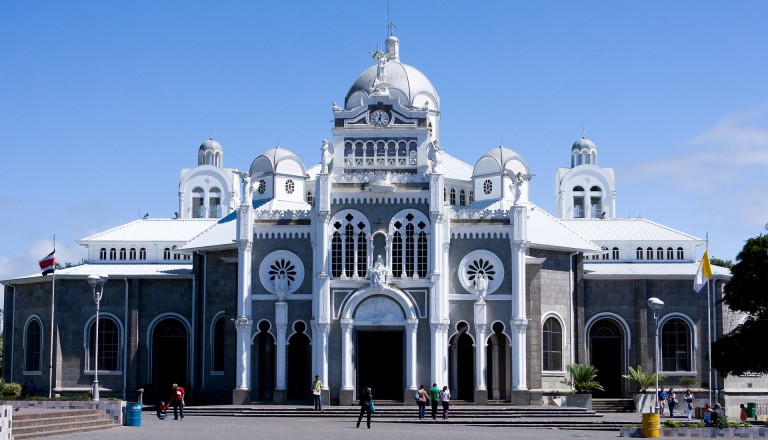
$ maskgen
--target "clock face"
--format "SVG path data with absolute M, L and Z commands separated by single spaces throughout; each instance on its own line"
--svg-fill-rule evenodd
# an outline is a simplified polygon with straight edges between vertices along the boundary
M 370 116 L 370 121 L 372 125 L 381 127 L 385 126 L 389 123 L 390 119 L 388 113 L 382 110 L 377 110 L 372 112 Z

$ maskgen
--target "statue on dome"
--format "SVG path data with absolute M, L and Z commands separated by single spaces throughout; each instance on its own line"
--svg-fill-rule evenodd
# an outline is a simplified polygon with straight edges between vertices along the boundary
M 477 302 L 484 302 L 488 289 L 488 281 L 483 273 L 478 273 L 475 278 L 474 283 L 474 288 L 477 298 Z
M 383 286 L 386 282 L 387 274 L 388 270 L 384 264 L 381 255 L 378 255 L 376 261 L 371 270 L 371 286 Z
M 337 105 L 336 101 L 333 101 L 332 104 L 332 109 L 334 112 L 338 112 L 343 111 L 343 108 Z
M 334 149 L 333 147 L 333 143 L 323 138 L 321 149 L 321 173 L 325 174 L 329 172 L 331 161 L 332 163 Z
M 235 170 L 232 172 L 240 177 L 243 183 L 243 193 L 242 197 L 241 204 L 246 204 L 249 199 L 250 199 L 251 195 L 251 177 L 249 173 L 248 173 Z
M 379 87 L 379 84 L 386 83 L 386 64 L 388 60 L 393 54 L 388 53 L 386 54 L 377 49 L 376 51 L 372 53 L 372 57 L 377 61 L 377 72 L 372 87 L 372 91 L 384 92 L 388 91 L 386 87 Z

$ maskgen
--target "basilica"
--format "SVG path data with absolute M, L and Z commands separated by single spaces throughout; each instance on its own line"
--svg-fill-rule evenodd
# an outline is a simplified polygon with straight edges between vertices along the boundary
M 556 169 L 553 203 L 534 204 L 528 190 L 546 170 L 530 170 L 522 152 L 502 146 L 466 146 L 481 153 L 471 165 L 451 156 L 440 144 L 441 104 L 436 88 L 424 74 L 401 60 L 399 39 L 391 34 L 368 68 L 354 80 L 344 98 L 331 106 L 333 120 L 328 139 L 318 138 L 318 162 L 304 161 L 282 145 L 266 150 L 244 169 L 224 167 L 224 146 L 210 138 L 197 149 L 197 166 L 181 170 L 177 218 L 141 218 L 77 241 L 88 250 L 87 263 L 44 276 L 37 274 L 5 281 L 4 379 L 19 382 L 34 379 L 39 389 L 64 394 L 88 392 L 98 367 L 100 394 L 134 400 L 143 388 L 145 402 L 160 398 L 173 382 L 185 385 L 190 403 L 308 402 L 311 379 L 318 374 L 323 380 L 322 398 L 326 404 L 351 405 L 362 387 L 371 387 L 378 400 L 409 402 L 419 385 L 449 385 L 454 399 L 484 404 L 494 400 L 520 405 L 545 405 L 568 393 L 566 365 L 579 362 L 595 365 L 604 390 L 595 396 L 628 397 L 637 390 L 623 375 L 640 364 L 647 372 L 654 370 L 654 312 L 646 305 L 649 298 L 661 298 L 659 366 L 669 385 L 678 386 L 680 377 L 693 378 L 697 390 L 725 391 L 727 385 L 709 368 L 707 342 L 723 333 L 723 311 L 718 301 L 731 272 L 713 266 L 712 295 L 696 295 L 691 288 L 705 240 L 643 218 L 616 218 L 617 184 L 613 169 L 600 166 L 597 146 L 584 136 L 551 155 L 567 166 Z M 97 327 L 88 275 L 106 274 Z

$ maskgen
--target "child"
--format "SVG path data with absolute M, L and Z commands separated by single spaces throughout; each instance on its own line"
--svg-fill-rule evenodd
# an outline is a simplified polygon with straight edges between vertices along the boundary
M 158 407 L 157 411 L 157 415 L 158 419 L 163 420 L 167 419 L 167 414 L 168 406 L 165 401 L 161 401 Z

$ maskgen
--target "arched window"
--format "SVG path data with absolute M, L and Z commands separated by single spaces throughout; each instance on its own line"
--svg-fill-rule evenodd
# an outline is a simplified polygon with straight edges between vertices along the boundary
M 119 252 L 119 259 L 122 260 L 126 260 L 126 250 L 125 248 L 121 248 Z
M 195 187 L 192 192 L 192 218 L 205 218 L 204 197 L 204 190 L 199 187 Z
M 663 371 L 691 371 L 691 332 L 687 323 L 682 318 L 672 318 L 663 323 L 661 330 L 661 362 Z
M 215 187 L 210 189 L 209 194 L 209 218 L 222 218 L 221 191 Z
M 653 248 L 649 247 L 648 247 L 646 253 L 648 261 L 653 259 Z
M 447 202 L 448 200 L 447 195 L 447 191 L 445 187 L 444 188 L 443 194 L 444 198 L 444 202 Z
M 139 259 L 144 260 L 146 260 L 147 256 L 146 255 L 146 250 L 145 248 L 141 248 L 139 252 Z
M 36 317 L 29 320 L 26 326 L 24 338 L 25 362 L 24 371 L 41 371 L 42 335 L 42 325 L 40 320 Z
M 459 204 L 462 206 L 466 206 L 466 191 L 463 189 L 461 189 L 459 195 Z
M 313 191 L 308 191 L 306 197 L 306 201 L 309 205 L 314 206 L 314 196 L 312 192 Z
M 474 202 L 474 192 L 475 191 L 471 190 L 469 192 L 469 202 L 470 204 Z
M 108 259 L 107 258 L 107 252 L 106 248 L 101 248 L 100 250 L 99 259 L 104 260 Z
M 367 218 L 360 212 L 353 210 L 345 210 L 336 214 L 331 221 L 331 226 L 333 231 L 331 245 L 331 254 L 332 276 L 336 278 L 363 278 L 367 277 L 368 260 L 367 253 L 370 228 Z
M 131 248 L 129 252 L 129 258 L 132 260 L 136 260 L 136 250 L 135 248 Z
M 111 260 L 115 260 L 117 257 L 117 252 L 115 248 L 111 248 L 109 254 L 109 259 Z
M 548 371 L 562 371 L 563 367 L 562 362 L 562 327 L 559 321 L 555 317 L 550 317 L 545 320 L 542 331 L 543 333 L 542 349 L 543 359 L 543 370 Z
M 170 260 L 171 258 L 171 252 L 170 248 L 166 248 L 164 249 L 163 258 L 165 260 Z
M 674 250 L 672 247 L 668 247 L 667 250 L 667 259 L 669 260 L 673 260 L 674 258 Z
M 224 348 L 225 338 L 224 332 L 225 318 L 223 314 L 217 317 L 212 328 L 211 341 L 211 349 L 212 357 L 211 370 L 218 372 L 224 371 L 225 352 Z
M 390 222 L 390 235 L 392 239 L 392 272 L 394 277 L 409 278 L 418 277 L 423 278 L 427 277 L 428 267 L 429 245 L 428 247 L 429 221 L 425 215 L 417 211 L 409 210 L 398 213 Z
M 618 247 L 614 247 L 612 250 L 612 259 L 617 260 L 619 259 L 619 249 Z
M 677 250 L 677 259 L 680 260 L 684 259 L 684 251 L 682 247 L 678 247 Z
M 98 359 L 98 371 L 120 371 L 119 357 L 120 351 L 120 337 L 117 323 L 110 317 L 99 316 Z M 86 370 L 92 371 L 95 366 L 96 331 L 95 318 L 89 324 L 87 345 L 88 349 Z
M 662 247 L 658 247 L 656 252 L 657 256 L 656 258 L 659 260 L 665 259 L 664 258 L 664 250 Z
M 448 202 L 452 205 L 455 205 L 456 203 L 456 192 L 455 188 L 451 188 L 450 191 L 450 202 Z
M 642 247 L 638 247 L 636 250 L 636 259 L 638 260 L 642 260 L 643 258 L 643 249 Z

